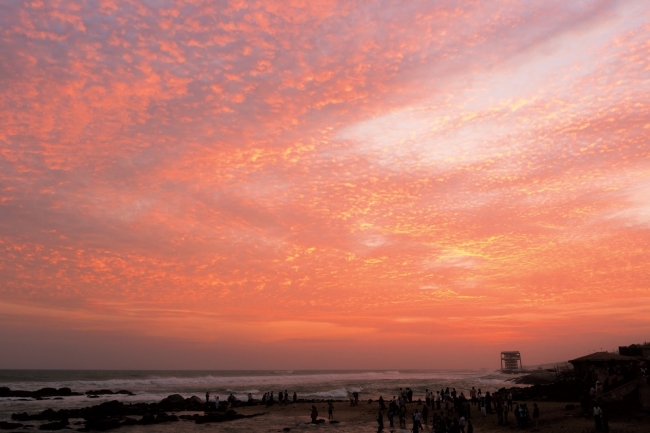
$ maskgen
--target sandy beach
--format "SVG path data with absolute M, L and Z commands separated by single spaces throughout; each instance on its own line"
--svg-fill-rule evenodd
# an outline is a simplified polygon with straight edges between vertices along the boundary
M 236 412 L 248 415 L 264 412 L 261 416 L 223 423 L 198 425 L 185 421 L 175 423 L 146 426 L 121 427 L 120 432 L 168 433 L 181 431 L 237 433 L 242 432 L 281 432 L 286 431 L 309 432 L 313 431 L 345 433 L 350 432 L 377 432 L 377 417 L 376 402 L 371 403 L 363 402 L 353 408 L 346 402 L 335 402 L 334 407 L 334 418 L 338 423 L 331 424 L 327 422 L 316 425 L 310 423 L 310 413 L 311 403 L 301 403 L 285 406 L 275 406 L 268 408 L 260 406 L 238 408 Z M 586 433 L 595 431 L 593 419 L 581 416 L 579 409 L 565 410 L 566 402 L 537 402 L 540 409 L 539 431 L 550 433 Z M 650 429 L 650 414 L 635 413 L 610 420 L 610 432 L 647 433 Z M 535 431 L 533 426 L 523 429 L 518 428 L 512 416 L 510 426 L 498 426 L 496 415 L 482 416 L 475 406 L 472 411 L 472 419 L 475 432 Z M 422 406 L 412 403 L 407 405 L 409 415 L 407 419 L 407 430 L 399 429 L 395 418 L 396 429 L 392 430 L 388 427 L 388 422 L 384 412 L 385 432 L 411 432 L 410 416 L 416 408 L 421 411 Z M 314 403 L 318 410 L 320 419 L 327 419 L 327 403 Z M 528 406 L 532 406 L 532 402 L 527 402 Z M 431 431 L 430 425 L 425 431 Z

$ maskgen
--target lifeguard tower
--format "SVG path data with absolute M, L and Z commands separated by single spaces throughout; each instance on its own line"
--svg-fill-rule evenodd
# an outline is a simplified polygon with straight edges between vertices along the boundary
M 519 351 L 502 351 L 501 354 L 501 370 L 507 372 L 513 372 L 519 370 L 523 370 L 523 366 L 520 353 Z

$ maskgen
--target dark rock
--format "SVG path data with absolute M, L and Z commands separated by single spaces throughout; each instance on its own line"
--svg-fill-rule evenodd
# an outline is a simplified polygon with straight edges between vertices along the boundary
M 96 406 L 87 409 L 87 413 L 85 418 L 105 418 L 125 415 L 124 404 L 116 400 L 111 401 L 102 403 Z
M 163 412 L 156 416 L 156 421 L 157 423 L 168 422 L 175 422 L 179 420 L 179 418 L 175 415 L 168 415 L 167 413 Z
M 189 397 L 191 398 L 186 399 L 186 402 L 190 404 L 197 404 L 203 406 L 205 403 L 205 401 L 199 397 L 195 396 Z
M 230 410 L 225 413 L 209 413 L 204 416 L 199 416 L 194 418 L 196 423 L 199 424 L 223 422 L 241 419 L 247 418 L 251 418 L 259 416 L 264 414 L 259 414 L 247 415 L 237 414 L 234 410 Z
M 162 400 L 161 399 L 160 405 L 163 410 L 183 410 L 185 407 L 185 399 L 181 395 L 177 394 L 173 394 Z
M 115 393 L 115 394 L 119 394 L 132 396 L 135 395 L 133 392 L 126 390 L 120 390 Z
M 23 424 L 17 423 L 8 422 L 4 421 L 0 421 L 0 430 L 6 430 L 17 429 L 23 427 Z
M 54 410 L 50 409 L 46 409 L 40 413 L 40 419 L 43 420 L 49 420 L 58 419 L 57 414 Z
M 93 398 L 99 398 L 99 396 L 97 395 L 89 395 L 86 397 L 91 398 L 95 399 Z
M 66 420 L 68 417 L 67 411 L 63 411 L 56 412 L 51 409 L 46 409 L 40 413 L 31 415 L 29 415 L 25 412 L 19 414 L 15 413 L 11 415 L 12 420 L 23 421 L 59 421 Z
M 116 393 L 111 390 L 106 389 L 103 389 L 99 390 L 90 390 L 85 392 L 86 395 L 112 395 Z
M 33 394 L 41 397 L 50 396 L 54 396 L 58 395 L 58 390 L 55 388 L 43 388 L 34 392 Z
M 65 428 L 69 425 L 69 423 L 67 419 L 63 420 L 49 423 L 43 424 L 39 426 L 39 430 L 61 430 Z
M 30 420 L 30 416 L 25 412 L 21 413 L 14 413 L 11 415 L 11 419 L 13 420 L 20 421 L 28 421 Z
M 77 395 L 82 395 L 79 393 L 73 392 L 68 388 L 62 388 L 58 389 L 52 388 L 43 388 L 36 391 L 26 391 L 16 390 L 12 391 L 9 387 L 0 387 L 0 397 L 8 397 L 31 398 L 41 399 L 44 397 L 59 397 Z
M 173 394 L 162 400 L 161 403 L 172 403 L 177 404 L 185 401 L 185 399 L 179 394 Z
M 155 424 L 156 422 L 156 418 L 151 414 L 145 414 L 138 422 L 138 424 L 145 425 Z
M 111 418 L 93 419 L 87 419 L 85 425 L 85 431 L 89 431 L 94 430 L 103 431 L 115 429 L 121 427 L 121 419 L 112 417 Z

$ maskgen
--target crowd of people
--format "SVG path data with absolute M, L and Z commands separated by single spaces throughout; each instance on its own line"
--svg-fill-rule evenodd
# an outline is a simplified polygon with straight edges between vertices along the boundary
M 400 389 L 399 393 L 386 403 L 382 395 L 378 399 L 378 431 L 384 430 L 384 410 L 388 421 L 390 429 L 395 429 L 395 417 L 401 429 L 406 429 L 409 417 L 412 433 L 418 433 L 426 428 L 433 433 L 473 433 L 472 411 L 479 413 L 484 417 L 492 414 L 496 414 L 499 425 L 510 425 L 509 414 L 511 413 L 518 427 L 524 429 L 529 427 L 532 422 L 537 429 L 540 413 L 536 403 L 533 404 L 532 414 L 529 410 L 527 404 L 514 404 L 512 393 L 489 393 L 472 387 L 467 396 L 462 392 L 457 392 L 455 388 L 448 388 L 435 391 L 427 389 L 425 393 L 425 400 L 418 399 L 416 408 L 409 414 L 407 403 L 413 403 L 413 391 L 409 388 Z
M 454 387 L 437 390 L 425 390 L 424 401 L 418 397 L 415 407 L 408 404 L 414 402 L 414 391 L 408 387 L 399 389 L 398 393 L 387 401 L 381 395 L 377 402 L 378 413 L 377 417 L 378 429 L 380 433 L 384 428 L 384 416 L 388 421 L 390 429 L 394 429 L 397 422 L 400 429 L 406 429 L 408 425 L 413 433 L 418 433 L 425 429 L 433 433 L 473 433 L 472 416 L 496 416 L 498 425 L 516 426 L 523 430 L 533 427 L 535 431 L 539 429 L 540 410 L 536 402 L 529 408 L 527 403 L 515 403 L 511 391 L 489 393 L 473 387 L 466 393 L 458 392 Z M 585 396 L 583 409 L 593 411 L 596 431 L 609 432 L 607 411 L 601 406 L 599 399 L 614 384 L 620 384 L 629 378 L 630 372 L 610 368 L 604 384 L 595 379 Z M 260 402 L 266 406 L 294 404 L 298 402 L 298 397 L 295 391 L 291 397 L 286 389 L 276 394 L 272 391 L 264 392 Z M 231 393 L 225 401 L 220 403 L 219 396 L 214 396 L 214 405 L 216 409 L 233 407 L 237 404 L 244 404 Z M 327 404 L 328 420 L 334 421 L 334 405 L 331 399 Z M 312 405 L 310 414 L 313 423 L 326 421 L 319 420 L 317 407 Z M 359 402 L 359 392 L 354 392 L 350 394 L 350 406 L 357 406 Z M 258 404 L 259 400 L 255 401 L 249 392 L 247 403 Z M 641 370 L 642 377 L 647 378 L 647 371 L 644 364 Z M 206 392 L 206 405 L 211 406 L 210 394 Z

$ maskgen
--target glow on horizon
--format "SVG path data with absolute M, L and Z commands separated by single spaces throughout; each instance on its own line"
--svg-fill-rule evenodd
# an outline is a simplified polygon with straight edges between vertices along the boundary
M 598 349 L 648 340 L 650 333 L 650 103 L 650 5 L 641 1 L 430 2 L 182 1 L 149 2 L 104 0 L 92 3 L 38 0 L 3 4 L 0 16 L 0 279 L 0 344 L 15 349 L 0 354 L 0 367 L 167 368 L 269 368 L 372 368 L 497 367 L 500 350 L 521 350 L 526 364 L 560 361 Z M 49 357 L 37 357 L 47 347 Z

